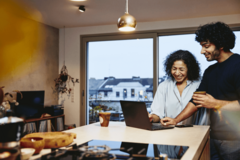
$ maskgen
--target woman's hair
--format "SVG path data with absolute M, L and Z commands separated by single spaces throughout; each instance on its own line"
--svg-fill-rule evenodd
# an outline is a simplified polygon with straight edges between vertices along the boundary
M 195 32 L 196 36 L 195 40 L 199 42 L 208 41 L 212 43 L 216 46 L 217 49 L 220 49 L 222 46 L 224 51 L 230 51 L 230 49 L 234 48 L 235 44 L 235 35 L 232 30 L 231 30 L 227 24 L 220 22 L 215 22 L 217 23 L 212 23 L 204 25 L 199 27 L 197 31 Z
M 174 79 L 174 78 L 171 73 L 171 70 L 174 62 L 178 60 L 182 60 L 186 65 L 188 70 L 187 72 L 188 80 L 192 80 L 191 81 L 195 80 L 199 80 L 200 78 L 200 69 L 199 64 L 194 55 L 188 51 L 184 50 L 178 50 L 172 53 L 167 56 L 165 61 L 164 62 L 165 71 L 168 77 L 171 77 L 173 81 Z

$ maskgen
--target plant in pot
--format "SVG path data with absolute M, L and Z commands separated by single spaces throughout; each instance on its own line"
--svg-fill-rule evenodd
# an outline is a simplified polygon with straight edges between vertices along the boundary
M 70 94 L 72 90 L 73 89 L 69 87 L 70 85 L 70 83 L 72 83 L 74 87 L 75 83 L 79 83 L 79 81 L 77 78 L 76 80 L 68 74 L 68 71 L 65 65 L 64 64 L 58 77 L 59 78 L 57 78 L 53 81 L 55 81 L 55 86 L 54 90 L 61 94 L 64 93 Z

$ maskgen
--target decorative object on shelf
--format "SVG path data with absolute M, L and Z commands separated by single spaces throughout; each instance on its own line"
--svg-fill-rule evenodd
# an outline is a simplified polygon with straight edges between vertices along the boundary
M 6 92 L 5 95 L 3 90 L 4 86 L 3 86 L 1 87 L 0 88 L 0 98 L 1 96 L 0 101 L 0 118 L 5 116 L 5 113 L 6 111 L 11 109 L 13 112 L 14 115 L 14 110 L 15 106 L 17 106 L 20 104 L 13 98 L 13 94 L 10 92 Z M 17 90 L 15 90 L 11 92 L 13 92 L 19 93 L 21 96 L 21 100 L 23 97 L 23 96 L 21 92 Z
M 118 19 L 118 23 L 117 25 L 119 30 L 122 31 L 134 31 L 136 26 L 136 20 L 133 16 L 128 13 L 128 0 L 126 0 L 126 10 L 125 14 Z
M 70 95 L 70 94 L 72 90 L 72 88 L 70 86 L 70 81 L 73 85 L 74 87 L 75 83 L 79 83 L 79 80 L 78 79 L 74 79 L 73 77 L 68 74 L 68 72 L 67 68 L 65 64 L 65 26 L 64 28 L 64 57 L 63 55 L 64 59 L 63 66 L 62 66 L 59 76 L 54 80 L 55 82 L 55 89 L 53 90 L 58 91 L 56 92 L 63 94 L 61 93 L 66 93 Z

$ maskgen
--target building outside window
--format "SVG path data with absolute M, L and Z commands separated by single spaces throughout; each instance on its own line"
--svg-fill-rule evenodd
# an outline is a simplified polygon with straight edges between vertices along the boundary
M 133 89 L 131 89 L 131 97 L 135 97 L 135 90 Z
M 120 97 L 120 92 L 116 92 L 116 97 Z
M 140 90 L 139 93 L 139 98 L 143 98 L 143 90 Z
M 107 97 L 108 96 L 108 92 L 104 92 L 104 97 Z
M 127 98 L 127 89 L 123 89 L 123 98 Z

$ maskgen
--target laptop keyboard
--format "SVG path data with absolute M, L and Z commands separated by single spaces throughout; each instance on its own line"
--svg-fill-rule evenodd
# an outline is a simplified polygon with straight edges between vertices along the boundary
M 163 128 L 163 126 L 159 123 L 152 123 L 152 129 L 156 129 Z
M 152 130 L 166 129 L 174 128 L 174 125 L 163 126 L 161 123 L 152 123 Z
M 152 128 L 153 130 L 158 129 L 163 127 L 159 125 L 158 126 L 156 125 L 152 125 Z

